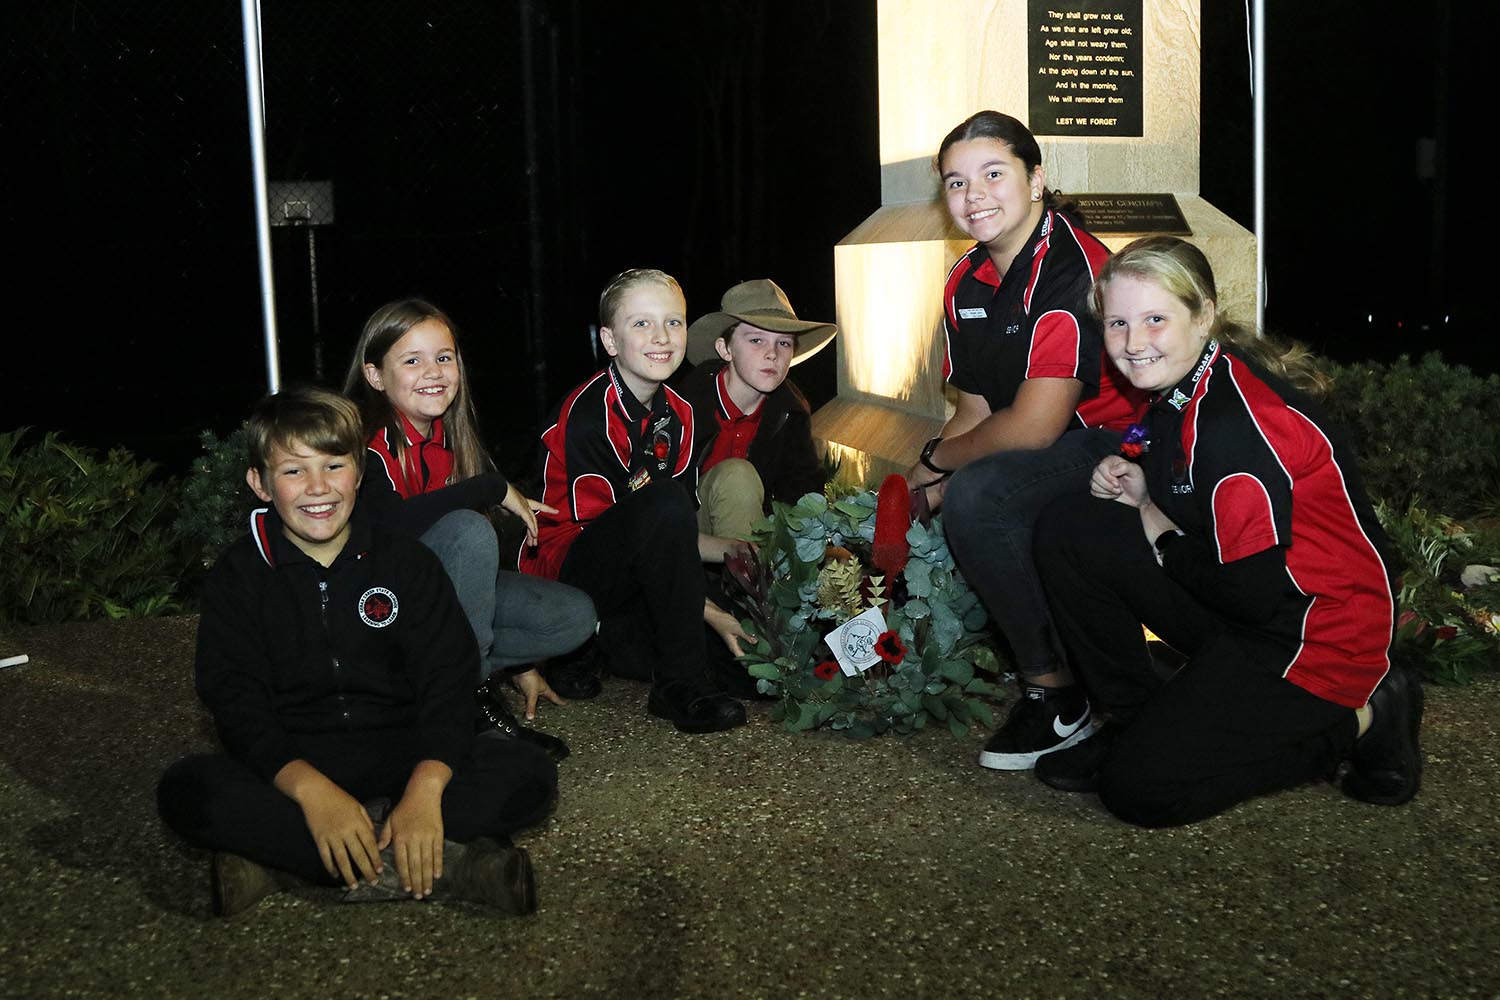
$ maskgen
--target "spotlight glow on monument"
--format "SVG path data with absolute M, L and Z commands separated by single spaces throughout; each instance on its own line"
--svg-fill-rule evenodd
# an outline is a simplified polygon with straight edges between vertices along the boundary
M 941 292 L 948 268 L 971 244 L 955 228 L 939 195 L 932 159 L 945 132 L 978 110 L 990 108 L 1028 118 L 1028 86 L 1038 69 L 1028 54 L 1028 40 L 1043 28 L 1030 17 L 1030 3 L 992 0 L 878 0 L 882 204 L 835 247 L 839 395 L 814 414 L 813 431 L 836 454 L 847 454 L 845 469 L 873 482 L 890 471 L 903 472 L 914 462 L 924 440 L 939 432 L 949 412 L 942 380 Z M 1142 40 L 1142 134 L 1117 136 L 1037 134 L 1049 186 L 1064 192 L 1172 192 L 1198 244 L 1213 262 L 1222 304 L 1241 316 L 1254 315 L 1254 236 L 1198 196 L 1200 19 L 1197 0 L 1144 0 L 1139 36 Z M 1117 250 L 1138 233 L 1100 237 Z M 1061 67 L 1080 49 L 1057 49 Z

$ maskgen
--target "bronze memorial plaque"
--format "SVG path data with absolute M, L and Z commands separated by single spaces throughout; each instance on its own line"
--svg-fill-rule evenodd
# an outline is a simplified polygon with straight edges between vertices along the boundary
M 1165 235 L 1188 236 L 1192 233 L 1173 194 L 1096 194 L 1064 193 L 1063 197 L 1075 203 L 1088 230 L 1097 235 Z
M 1143 136 L 1142 32 L 1143 0 L 1028 0 L 1029 126 L 1034 135 Z

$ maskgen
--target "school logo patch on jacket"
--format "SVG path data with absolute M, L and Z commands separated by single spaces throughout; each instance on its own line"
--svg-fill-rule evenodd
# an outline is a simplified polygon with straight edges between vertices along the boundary
M 374 628 L 383 628 L 391 624 L 396 620 L 399 609 L 399 602 L 393 592 L 383 587 L 372 587 L 361 596 L 359 604 L 359 617 L 367 625 Z

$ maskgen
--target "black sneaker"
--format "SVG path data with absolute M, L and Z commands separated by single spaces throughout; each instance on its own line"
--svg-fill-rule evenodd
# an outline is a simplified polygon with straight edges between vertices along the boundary
M 652 715 L 669 719 L 679 731 L 698 734 L 724 731 L 744 724 L 747 719 L 746 711 L 740 702 L 727 695 L 687 678 L 674 678 L 657 682 L 652 685 L 648 699 L 648 712 Z
M 1031 768 L 1042 755 L 1069 747 L 1088 739 L 1094 731 L 1088 701 L 1078 686 L 1051 688 L 1028 685 L 1023 688 L 1023 696 L 1012 709 L 1006 721 L 986 744 L 979 757 L 981 767 L 1003 770 L 1023 770 Z
M 1352 766 L 1343 783 L 1345 793 L 1356 799 L 1374 804 L 1396 806 L 1411 800 L 1419 790 L 1422 770 L 1419 731 L 1424 708 L 1424 696 L 1420 682 L 1406 671 L 1392 668 L 1369 699 L 1373 717 L 1370 728 L 1356 742 L 1351 761 Z
M 1102 724 L 1095 731 L 1092 737 L 1060 750 L 1044 754 L 1035 762 L 1035 776 L 1049 787 L 1068 792 L 1089 793 L 1097 792 L 1100 772 L 1113 749 L 1119 734 L 1118 726 Z

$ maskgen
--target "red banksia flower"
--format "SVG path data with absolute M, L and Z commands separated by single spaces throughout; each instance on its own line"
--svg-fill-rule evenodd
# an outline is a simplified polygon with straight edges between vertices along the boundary
M 840 669 L 835 661 L 831 660 L 826 660 L 816 665 L 813 670 L 814 676 L 821 681 L 827 681 L 832 679 L 840 673 Z
M 894 630 L 887 630 L 878 637 L 875 647 L 877 653 L 883 661 L 893 665 L 901 664 L 908 649 Z
M 911 524 L 911 494 L 904 476 L 893 474 L 885 478 L 878 494 L 875 532 L 871 558 L 874 565 L 890 578 L 898 576 L 909 560 L 910 550 L 906 538 L 906 533 Z

